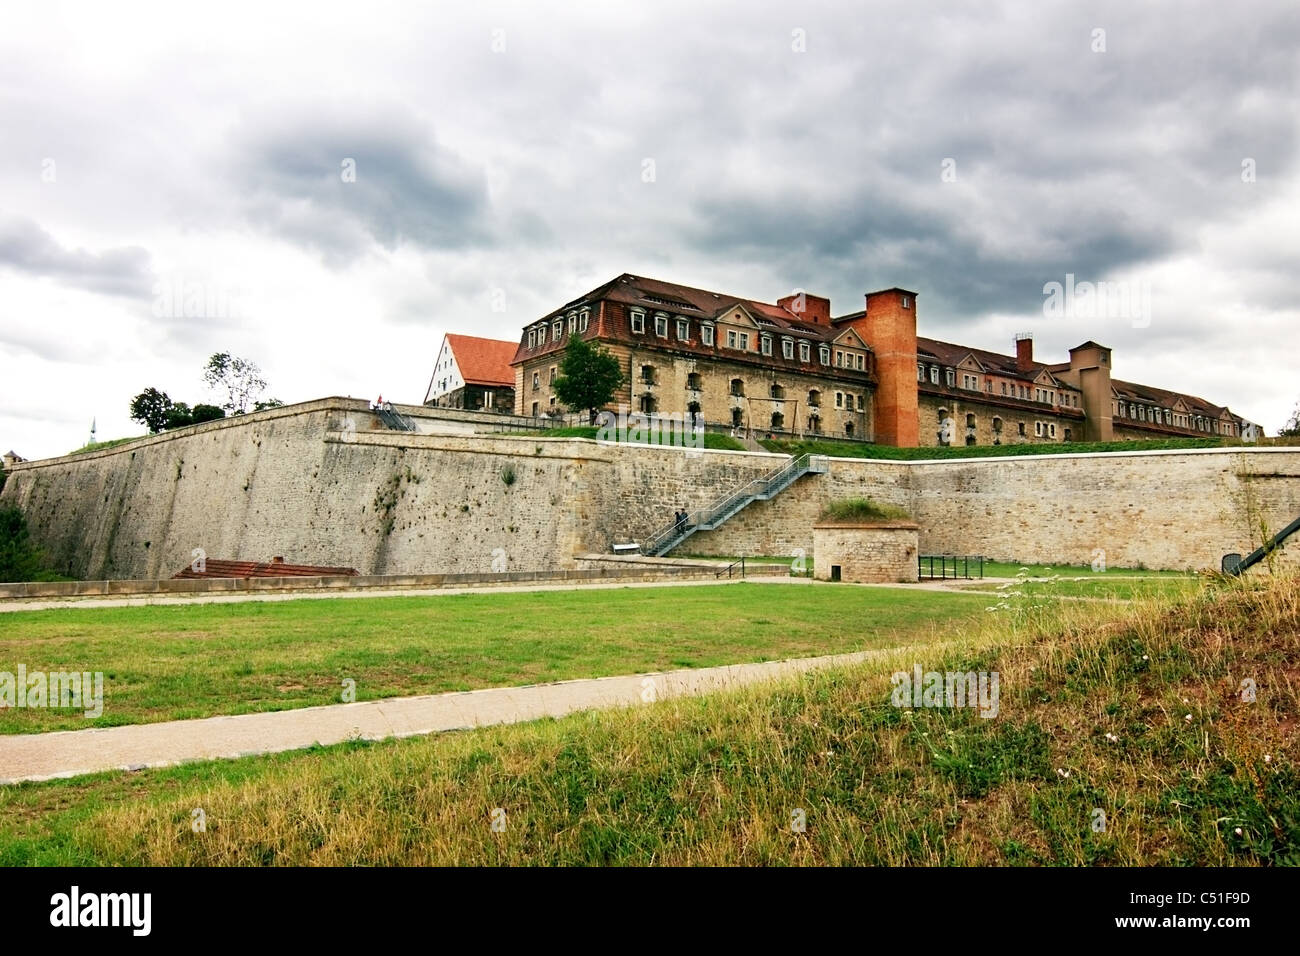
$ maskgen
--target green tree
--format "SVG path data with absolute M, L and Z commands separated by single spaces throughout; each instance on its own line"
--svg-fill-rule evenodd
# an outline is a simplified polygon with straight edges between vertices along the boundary
M 189 404 L 182 402 L 175 402 L 168 410 L 165 421 L 165 429 L 174 429 L 193 424 L 193 414 Z
M 221 419 L 225 417 L 225 413 L 223 409 L 217 406 L 209 404 L 200 403 L 193 406 L 191 414 L 191 419 L 193 424 L 198 424 L 209 421 Z
M 258 401 L 254 404 L 253 411 L 260 411 L 266 409 L 283 407 L 284 403 L 278 399 L 272 398 Z
M 14 582 L 35 580 L 43 576 L 41 553 L 31 541 L 23 513 L 16 507 L 0 508 L 0 582 Z
M 153 433 L 158 433 L 168 426 L 168 416 L 174 404 L 166 393 L 153 388 L 148 388 L 133 398 L 130 407 L 130 415 L 131 419 L 144 425 Z
M 1296 408 L 1287 424 L 1279 431 L 1279 436 L 1284 437 L 1300 437 L 1300 403 L 1298 403 Z
M 594 422 L 598 410 L 611 402 L 616 392 L 624 383 L 624 375 L 616 357 L 596 343 L 572 336 L 567 346 L 554 385 L 557 398 L 569 408 L 587 410 L 590 421 Z
M 261 370 L 255 363 L 232 355 L 227 352 L 213 353 L 204 368 L 203 381 L 214 390 L 227 393 L 227 400 L 222 406 L 230 415 L 242 415 L 258 400 L 267 387 L 267 383 L 261 376 Z

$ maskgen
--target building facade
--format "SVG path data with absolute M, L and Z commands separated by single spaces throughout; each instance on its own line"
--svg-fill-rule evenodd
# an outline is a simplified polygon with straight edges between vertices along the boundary
M 553 387 L 570 336 L 594 340 L 617 357 L 627 378 L 612 404 L 644 413 L 691 414 L 708 425 L 786 436 L 848 438 L 904 447 L 1052 443 L 1214 435 L 1242 438 L 1261 435 L 1258 427 L 1200 398 L 1112 379 L 1110 348 L 1088 341 L 1070 350 L 1068 362 L 1049 364 L 1035 360 L 1031 334 L 1017 334 L 1012 355 L 918 337 L 915 292 L 897 287 L 866 294 L 864 310 L 835 318 L 828 299 L 800 292 L 770 304 L 624 274 L 526 326 L 513 355 L 515 414 L 541 416 L 564 414 Z
M 514 342 L 447 333 L 438 352 L 434 370 L 423 404 L 432 407 L 490 410 L 510 413 L 514 406 L 514 373 L 510 365 L 517 347 Z

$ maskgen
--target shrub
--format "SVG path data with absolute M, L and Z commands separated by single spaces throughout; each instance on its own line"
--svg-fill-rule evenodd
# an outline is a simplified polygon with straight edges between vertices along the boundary
M 875 502 L 868 498 L 850 498 L 830 503 L 820 516 L 822 520 L 838 520 L 842 521 L 861 520 L 906 519 L 911 517 L 904 509 L 884 503 Z

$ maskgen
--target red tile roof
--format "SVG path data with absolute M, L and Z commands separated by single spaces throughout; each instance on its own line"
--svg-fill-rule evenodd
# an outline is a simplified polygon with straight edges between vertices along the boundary
M 269 562 L 237 561 L 206 558 L 203 571 L 195 571 L 192 565 L 173 575 L 174 579 L 214 578 L 293 577 L 318 576 L 355 576 L 359 574 L 354 568 L 286 564 L 277 558 Z
M 517 347 L 516 342 L 482 338 L 473 336 L 448 333 L 446 337 L 454 356 L 462 378 L 468 384 L 495 386 L 514 386 L 514 375 L 510 364 Z

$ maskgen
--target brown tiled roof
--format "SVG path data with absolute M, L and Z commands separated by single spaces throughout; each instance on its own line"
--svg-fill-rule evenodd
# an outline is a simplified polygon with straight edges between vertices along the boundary
M 172 576 L 176 579 L 211 578 L 241 578 L 335 576 L 355 576 L 359 573 L 353 568 L 287 564 L 278 559 L 267 562 L 237 561 L 206 558 L 203 571 L 195 571 L 191 564 Z
M 454 355 L 461 376 L 467 384 L 494 386 L 514 386 L 514 377 L 510 364 L 516 349 L 516 342 L 491 339 L 459 334 L 447 333 L 446 338 Z
M 591 311 L 589 328 L 582 338 L 643 344 L 690 354 L 725 357 L 729 360 L 771 368 L 826 370 L 819 362 L 817 346 L 834 342 L 845 330 L 819 324 L 777 305 L 624 273 L 524 327 L 512 364 L 564 350 L 568 333 L 558 342 L 549 335 L 545 344 L 528 348 L 528 328 L 565 316 L 569 311 L 586 307 Z M 738 304 L 750 313 L 763 331 L 808 340 L 813 347 L 808 364 L 799 361 L 797 344 L 793 360 L 784 359 L 778 340 L 771 356 L 748 355 L 723 348 L 717 339 L 712 347 L 700 342 L 698 319 L 714 320 Z M 632 333 L 628 309 L 633 306 L 644 308 L 650 321 L 657 310 L 692 320 L 689 340 L 677 340 L 675 327 L 669 329 L 669 340 L 657 340 L 653 333 Z M 866 383 L 872 372 L 834 368 L 836 375 L 859 377 Z
M 955 366 L 968 355 L 973 356 L 985 368 L 996 374 L 1028 381 L 1034 381 L 1044 369 L 1051 371 L 1053 367 L 1037 361 L 1032 362 L 1028 371 L 1020 371 L 1015 355 L 1008 355 L 917 336 L 918 361 L 928 358 L 946 366 Z
M 1189 409 L 1204 415 L 1219 418 L 1225 415 L 1234 417 L 1228 408 L 1215 405 L 1198 397 L 1145 385 L 1112 379 L 1112 387 L 1118 397 L 1172 408 L 1180 398 Z

